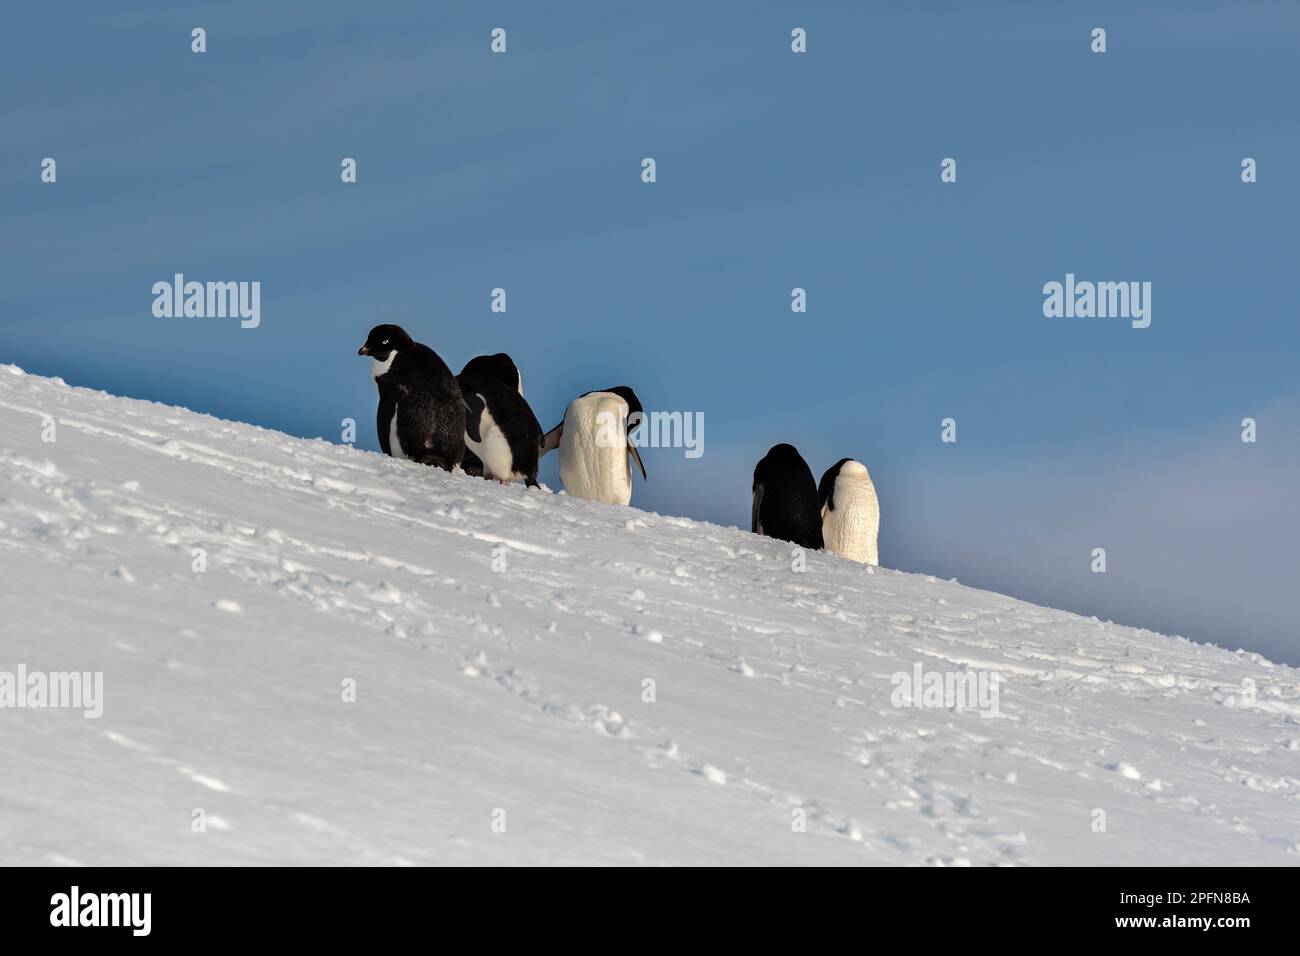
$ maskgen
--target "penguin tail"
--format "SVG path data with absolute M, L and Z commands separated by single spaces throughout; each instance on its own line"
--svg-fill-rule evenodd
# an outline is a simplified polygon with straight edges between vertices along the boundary
M 442 456 L 432 452 L 424 452 L 419 458 L 420 463 L 428 466 L 437 467 L 447 471 L 451 471 L 453 466 Z
M 525 484 L 527 488 L 541 488 L 536 478 L 536 474 L 525 477 Z

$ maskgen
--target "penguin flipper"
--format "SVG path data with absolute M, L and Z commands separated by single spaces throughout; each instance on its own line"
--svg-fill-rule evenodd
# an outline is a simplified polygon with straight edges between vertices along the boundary
M 481 394 L 477 393 L 464 394 L 462 399 L 465 407 L 466 415 L 466 433 L 472 441 L 478 444 L 482 442 L 480 427 L 481 418 L 486 404 Z
M 643 481 L 648 480 L 644 466 L 637 450 L 636 446 L 629 441 L 627 446 L 629 451 L 630 456 L 634 459 L 642 475 Z
M 761 523 L 760 518 L 761 504 L 763 496 L 763 486 L 760 484 L 755 484 L 753 490 L 753 495 L 751 521 L 751 529 L 754 534 L 762 534 Z
M 563 421 L 542 437 L 539 453 L 539 457 L 543 456 L 559 446 L 563 430 Z

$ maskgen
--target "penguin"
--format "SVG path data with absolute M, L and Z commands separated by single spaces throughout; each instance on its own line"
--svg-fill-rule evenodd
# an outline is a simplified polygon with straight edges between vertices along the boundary
M 524 395 L 522 374 L 507 353 L 497 353 L 490 356 L 479 356 L 472 359 L 467 363 L 461 374 L 472 373 L 482 373 L 496 377 L 517 390 L 520 396 Z M 484 477 L 483 463 L 474 452 L 467 448 L 461 467 L 466 474 L 475 477 Z
M 826 549 L 854 561 L 874 566 L 878 564 L 879 505 L 875 489 L 866 467 L 855 459 L 843 458 L 822 475 L 818 488 L 821 510 L 822 534 Z
M 629 386 L 615 386 L 606 389 L 584 393 L 569 404 L 561 423 L 545 435 L 542 447 L 543 455 L 558 447 L 560 477 L 567 494 L 609 504 L 629 505 L 632 491 L 631 459 L 635 461 L 644 481 L 646 472 L 636 447 L 629 438 L 630 432 L 638 426 L 644 414 L 641 402 Z
M 752 507 L 752 531 L 757 534 L 788 541 L 810 550 L 823 549 L 823 537 L 818 505 L 818 491 L 809 466 L 792 445 L 782 443 L 773 446 L 757 464 L 754 472 Z
M 528 487 L 538 487 L 537 473 L 543 434 L 535 415 L 522 394 L 522 378 L 512 360 L 502 352 L 492 356 L 480 356 L 470 360 L 457 378 L 460 385 L 465 408 L 464 425 L 467 452 L 474 455 L 481 469 L 481 476 L 506 483 L 523 480 Z
M 385 454 L 451 470 L 459 465 L 464 453 L 464 405 L 458 383 L 445 363 L 431 348 L 416 342 L 399 326 L 384 323 L 372 329 L 357 354 L 373 358 L 372 374 L 378 390 L 379 402 L 376 421 L 380 446 Z
M 524 394 L 522 375 L 510 356 L 505 353 L 498 353 L 488 356 L 479 356 L 470 360 L 462 371 L 462 375 L 468 373 L 489 375 L 497 378 L 516 390 L 522 398 Z M 466 474 L 476 477 L 485 477 L 483 463 L 468 446 L 462 464 L 462 469 Z

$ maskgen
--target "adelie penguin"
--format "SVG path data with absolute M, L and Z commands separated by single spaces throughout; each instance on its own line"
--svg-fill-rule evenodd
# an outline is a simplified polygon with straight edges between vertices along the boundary
M 458 377 L 465 408 L 464 427 L 467 450 L 478 459 L 482 477 L 503 482 L 524 481 L 528 487 L 538 487 L 537 474 L 542 436 L 541 427 L 522 393 L 522 378 L 512 360 L 502 352 L 492 356 L 480 356 L 470 360 Z
M 374 327 L 357 354 L 373 358 L 372 374 L 378 390 L 379 402 L 376 421 L 380 446 L 391 457 L 402 457 L 450 471 L 461 463 L 465 447 L 465 412 L 459 385 L 448 367 L 433 350 L 415 341 L 399 326 L 387 324 Z
M 807 549 L 815 550 L 823 548 L 822 522 L 819 511 L 818 490 L 809 466 L 793 446 L 782 443 L 772 447 L 756 466 L 752 486 L 752 529 L 754 533 L 791 542 Z
M 632 489 L 631 459 L 635 461 L 644 482 L 646 473 L 638 451 L 628 437 L 644 415 L 641 403 L 629 386 L 615 386 L 603 390 L 587 392 L 572 401 L 567 408 L 562 422 L 545 435 L 541 454 L 559 447 L 559 474 L 567 494 L 609 504 L 630 504 Z
M 472 373 L 481 373 L 496 377 L 506 384 L 516 389 L 522 398 L 524 394 L 522 374 L 507 353 L 497 353 L 489 356 L 477 356 L 467 363 L 461 374 Z M 474 452 L 467 448 L 461 467 L 466 474 L 476 477 L 484 477 L 483 463 Z
M 821 528 L 826 549 L 851 560 L 870 565 L 878 565 L 878 537 L 880 516 L 877 495 L 866 467 L 855 459 L 843 458 L 824 473 L 817 488 L 821 506 Z

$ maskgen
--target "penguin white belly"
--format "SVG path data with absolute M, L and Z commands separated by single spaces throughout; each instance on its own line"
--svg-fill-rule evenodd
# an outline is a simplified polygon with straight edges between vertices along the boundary
M 610 392 L 599 392 L 574 400 L 567 409 L 559 447 L 559 474 L 567 494 L 609 504 L 628 505 L 631 499 L 631 473 L 626 442 L 627 403 L 620 397 Z
M 397 406 L 394 404 L 393 413 L 390 421 L 389 432 L 389 440 L 391 455 L 394 457 L 402 458 L 406 457 L 399 440 L 397 427 L 398 415 Z
M 397 436 L 397 423 L 398 417 L 397 404 L 394 403 L 392 416 L 389 425 L 389 444 L 392 457 L 402 458 L 406 457 L 402 449 Z M 383 362 L 372 358 L 372 377 L 376 381 L 390 370 L 398 354 L 397 350 L 393 350 Z
M 466 434 L 466 444 L 483 462 L 484 476 L 509 482 L 523 480 L 525 476 L 516 473 L 513 466 L 513 455 L 506 436 L 485 411 L 480 421 L 480 442 L 475 442 Z
M 879 505 L 873 484 L 868 477 L 848 477 L 841 475 L 836 479 L 833 492 L 834 510 L 826 510 L 823 519 L 823 536 L 826 549 L 851 560 L 871 565 L 878 565 Z

